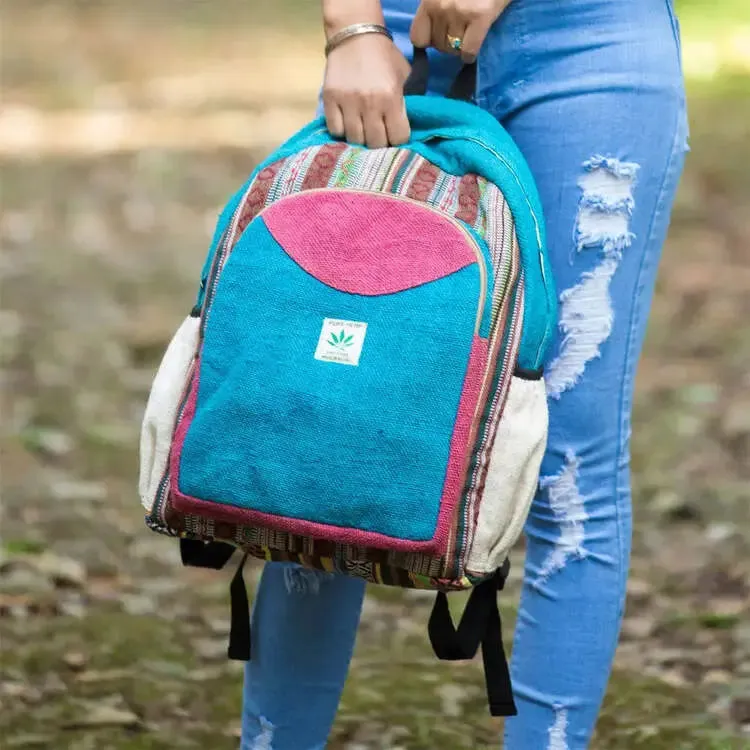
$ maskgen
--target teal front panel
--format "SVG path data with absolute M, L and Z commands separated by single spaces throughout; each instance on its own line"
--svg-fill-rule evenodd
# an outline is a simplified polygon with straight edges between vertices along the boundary
M 476 263 L 435 282 L 394 294 L 372 297 L 348 294 L 326 286 L 299 267 L 272 237 L 259 217 L 249 226 L 224 267 L 207 321 L 195 417 L 187 432 L 181 458 L 179 482 L 180 491 L 197 498 L 282 516 L 379 533 L 404 540 L 425 541 L 434 536 L 449 454 L 450 442 L 470 353 L 481 283 Z M 358 367 L 314 358 L 326 317 L 368 323 Z

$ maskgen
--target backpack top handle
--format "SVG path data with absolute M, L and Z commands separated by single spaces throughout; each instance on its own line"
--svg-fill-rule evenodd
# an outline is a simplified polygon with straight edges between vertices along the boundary
M 404 87 L 404 95 L 423 95 L 427 93 L 429 77 L 429 60 L 426 48 L 415 47 L 413 53 L 412 69 Z M 459 100 L 471 103 L 474 97 L 477 77 L 477 62 L 462 65 L 447 94 L 447 98 Z

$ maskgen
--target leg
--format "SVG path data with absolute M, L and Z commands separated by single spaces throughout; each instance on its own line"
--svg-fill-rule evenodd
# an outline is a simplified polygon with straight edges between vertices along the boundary
M 255 601 L 253 616 L 253 658 L 246 667 L 243 703 L 242 750 L 323 750 L 336 712 L 352 653 L 365 589 L 364 580 L 306 570 L 292 564 L 270 563 L 265 566 Z
M 352 654 L 365 588 L 363 580 L 305 570 L 295 565 L 270 563 L 265 566 L 256 598 L 253 615 L 253 659 L 246 667 L 243 703 L 242 750 L 322 750 L 332 726 Z M 386 21 L 396 36 L 403 51 L 409 52 L 408 34 L 412 16 L 417 4 L 416 0 L 385 0 Z M 452 59 L 438 61 L 439 78 L 447 89 L 456 66 Z M 317 113 L 323 113 L 320 102 Z
M 549 372 L 552 426 L 543 486 L 528 526 L 529 552 L 513 667 L 521 715 L 508 723 L 508 750 L 577 750 L 587 744 L 608 677 L 622 609 L 630 533 L 627 451 L 632 383 L 669 208 L 680 167 L 684 137 L 684 115 L 671 19 L 665 6 L 646 0 L 576 0 L 565 6 L 551 0 L 515 0 L 489 37 L 480 73 L 480 103 L 498 115 L 518 141 L 536 175 L 544 202 L 558 286 L 564 291 L 563 334 Z M 336 577 L 305 586 L 309 575 L 289 566 L 269 565 L 263 575 L 254 616 L 258 637 L 246 676 L 243 749 L 318 750 L 324 747 L 350 659 L 364 588 L 360 581 Z M 402 50 L 409 52 L 408 29 L 417 0 L 385 0 L 386 19 Z M 430 86 L 442 93 L 457 64 L 442 57 Z M 597 154 L 620 161 L 591 160 Z
M 524 584 L 513 653 L 513 674 L 520 715 L 506 722 L 506 750 L 581 750 L 588 746 L 613 661 L 624 603 L 630 543 L 629 433 L 633 383 L 670 209 L 682 163 L 686 137 L 684 101 L 673 15 L 665 0 L 571 0 L 516 0 L 489 34 L 480 68 L 480 102 L 504 123 L 526 156 L 539 186 L 547 222 L 549 248 L 561 303 L 560 333 L 545 375 L 550 399 L 550 436 L 541 485 L 526 529 L 528 542 Z

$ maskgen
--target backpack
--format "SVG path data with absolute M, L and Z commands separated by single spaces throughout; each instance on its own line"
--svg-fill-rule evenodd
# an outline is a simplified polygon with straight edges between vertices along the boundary
M 556 323 L 556 297 L 546 253 L 541 207 L 529 169 L 509 136 L 493 117 L 468 101 L 474 89 L 475 66 L 464 66 L 448 97 L 425 96 L 427 56 L 418 49 L 405 93 L 412 137 L 404 147 L 370 150 L 331 138 L 321 118 L 306 126 L 260 164 L 222 211 L 202 274 L 196 303 L 170 343 L 153 382 L 142 427 L 140 493 L 150 529 L 180 538 L 183 563 L 220 569 L 238 547 L 244 556 L 231 585 L 232 612 L 229 657 L 250 659 L 249 609 L 241 568 L 247 556 L 359 577 L 373 583 L 437 591 L 428 629 L 434 651 L 440 659 L 472 659 L 482 645 L 490 712 L 499 716 L 515 714 L 496 598 L 509 573 L 508 552 L 520 535 L 537 485 L 549 420 L 541 367 Z M 446 592 L 472 589 L 458 628 L 451 620 Z

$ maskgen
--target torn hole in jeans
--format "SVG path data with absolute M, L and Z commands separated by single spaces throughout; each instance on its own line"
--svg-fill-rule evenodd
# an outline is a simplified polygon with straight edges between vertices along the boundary
M 548 395 L 556 400 L 579 381 L 588 363 L 600 356 L 600 346 L 611 336 L 614 314 L 610 293 L 610 284 L 623 253 L 631 244 L 635 236 L 630 230 L 630 222 L 635 206 L 633 191 L 639 165 L 604 156 L 595 156 L 583 163 L 584 173 L 578 182 L 581 193 L 576 221 L 575 250 L 577 254 L 596 248 L 601 252 L 598 265 L 582 274 L 576 285 L 562 292 L 559 325 L 562 336 L 557 356 L 549 365 L 545 379 Z

